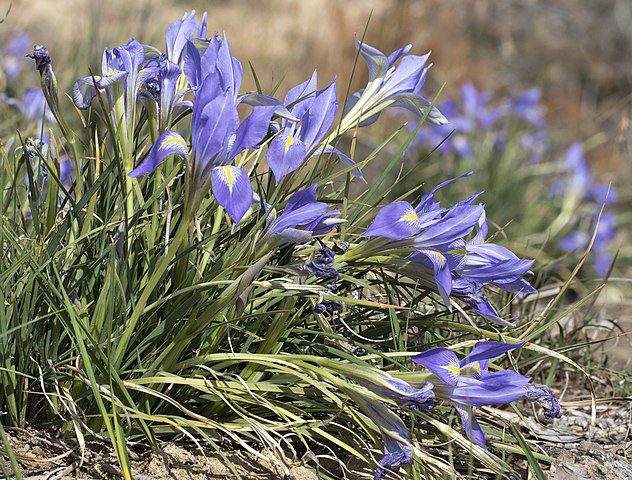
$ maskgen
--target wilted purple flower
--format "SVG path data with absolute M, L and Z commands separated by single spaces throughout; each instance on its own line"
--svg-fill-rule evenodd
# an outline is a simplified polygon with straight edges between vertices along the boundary
M 314 260 L 305 264 L 305 269 L 310 275 L 314 275 L 318 278 L 331 278 L 337 281 L 340 276 L 337 270 L 333 265 L 334 261 L 334 252 L 329 248 L 323 247 L 318 250 L 318 254 L 314 259 Z
M 466 432 L 471 439 L 480 446 L 485 447 L 485 436 L 474 415 L 474 407 L 510 403 L 521 398 L 545 403 L 545 414 L 551 418 L 561 416 L 559 403 L 548 387 L 541 387 L 530 384 L 531 379 L 512 370 L 488 371 L 488 361 L 513 349 L 520 348 L 525 341 L 512 344 L 491 341 L 477 342 L 470 354 L 459 361 L 455 353 L 445 348 L 438 347 L 413 356 L 412 360 L 431 371 L 433 375 L 430 380 L 434 383 L 434 391 L 437 397 L 453 405 L 461 416 Z
M 395 472 L 399 471 L 400 467 L 411 463 L 413 459 L 413 452 L 409 435 L 405 425 L 400 418 L 385 406 L 377 402 L 361 397 L 357 395 L 356 400 L 363 409 L 367 415 L 379 428 L 382 434 L 384 456 L 378 463 L 378 467 L 374 476 L 374 480 L 380 480 L 384 477 L 386 468 Z
M 36 67 L 41 74 L 51 63 L 51 59 L 48 50 L 45 46 L 41 45 L 35 45 L 33 52 L 25 56 L 34 59 Z
M 269 223 L 266 235 L 269 240 L 275 243 L 304 243 L 310 241 L 313 235 L 329 233 L 337 225 L 346 221 L 335 216 L 341 213 L 337 210 L 327 211 L 328 207 L 326 203 L 317 201 L 316 195 L 317 185 L 315 184 L 308 188 L 294 193 L 289 199 L 281 214 Z

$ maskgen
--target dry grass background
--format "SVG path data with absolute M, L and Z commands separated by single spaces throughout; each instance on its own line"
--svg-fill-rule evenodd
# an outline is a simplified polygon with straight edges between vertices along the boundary
M 97 68 L 102 48 L 124 43 L 132 34 L 146 43 L 164 44 L 164 30 L 171 21 L 191 9 L 209 11 L 209 31 L 226 31 L 237 58 L 252 61 L 263 81 L 269 85 L 285 75 L 286 86 L 305 79 L 315 67 L 325 81 L 337 74 L 341 85 L 346 85 L 355 54 L 352 41 L 354 32 L 361 33 L 371 13 L 368 42 L 388 51 L 410 41 L 418 53 L 432 49 L 434 66 L 427 92 L 432 94 L 443 82 L 447 82 L 447 94 L 454 93 L 463 81 L 472 80 L 477 86 L 501 92 L 513 92 L 536 85 L 542 87 L 551 122 L 562 141 L 592 138 L 591 144 L 598 145 L 591 158 L 603 180 L 618 179 L 623 172 L 630 179 L 632 63 L 632 3 L 628 0 L 504 0 L 191 0 L 0 0 L 0 11 L 13 4 L 9 17 L 0 27 L 0 41 L 16 30 L 26 30 L 36 42 L 47 44 L 57 64 L 70 62 L 63 80 L 70 82 L 74 74 L 85 74 L 87 63 Z M 355 81 L 359 85 L 365 72 L 362 68 Z

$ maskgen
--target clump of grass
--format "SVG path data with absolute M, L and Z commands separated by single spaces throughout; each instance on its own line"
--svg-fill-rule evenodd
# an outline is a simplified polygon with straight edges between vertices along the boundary
M 443 210 L 428 192 L 415 212 L 391 217 L 390 211 L 419 196 L 419 185 L 398 195 L 402 202 L 379 207 L 398 185 L 388 183 L 389 173 L 399 168 L 410 142 L 427 121 L 442 123 L 446 120 L 432 103 L 417 95 L 427 71 L 424 57 L 404 57 L 400 64 L 358 40 L 357 47 L 369 64 L 370 82 L 362 93 L 345 92 L 346 110 L 335 123 L 337 107 L 335 84 L 318 91 L 314 77 L 279 102 L 279 84 L 265 91 L 252 68 L 257 93 L 244 97 L 239 91 L 240 66 L 230 54 L 225 36 L 206 41 L 206 24 L 189 15 L 171 25 L 166 56 L 135 41 L 105 52 L 104 72 L 77 81 L 73 94 L 76 111 L 58 90 L 50 56 L 43 46 L 32 52 L 43 83 L 34 104 L 40 124 L 17 115 L 24 128 L 3 130 L 0 241 L 2 248 L 0 275 L 0 406 L 5 426 L 45 425 L 58 428 L 81 444 L 87 436 L 111 444 L 125 478 L 133 478 L 127 448 L 136 441 L 156 447 L 158 437 L 185 437 L 217 448 L 270 449 L 281 468 L 302 458 L 355 457 L 381 475 L 409 464 L 412 478 L 484 475 L 508 476 L 526 460 L 526 468 L 539 477 L 550 457 L 534 451 L 518 429 L 490 411 L 479 417 L 481 430 L 493 438 L 486 450 L 475 428 L 464 429 L 451 415 L 453 405 L 467 407 L 472 425 L 473 406 L 442 389 L 441 370 L 415 368 L 416 363 L 427 366 L 417 352 L 439 346 L 463 353 L 480 340 L 515 344 L 475 365 L 456 367 L 466 384 L 480 370 L 522 377 L 501 367 L 520 369 L 537 361 L 551 365 L 515 397 L 544 399 L 553 411 L 557 403 L 544 385 L 553 382 L 555 365 L 562 361 L 583 372 L 574 359 L 538 343 L 547 332 L 591 297 L 565 306 L 562 296 L 577 270 L 544 310 L 523 277 L 531 264 L 517 258 L 476 257 L 475 248 L 500 250 L 487 239 L 482 207 L 471 200 Z M 383 159 L 384 146 L 403 133 L 398 128 L 367 158 L 352 160 L 336 148 L 342 135 L 357 137 L 362 126 L 375 120 L 385 108 L 402 104 L 418 113 L 416 126 L 392 158 Z M 467 279 L 481 264 L 467 264 L 464 258 L 477 258 L 496 275 L 478 284 Z M 360 167 L 383 160 L 381 173 L 362 185 Z M 323 478 L 339 478 L 346 473 L 342 464 L 319 469 Z M 497 276 L 509 260 L 520 265 L 520 272 L 502 279 Z M 525 302 L 505 283 L 509 277 L 530 295 Z M 252 105 L 250 116 L 239 122 L 236 104 Z M 457 241 L 427 243 L 428 232 Z M 486 360 L 520 347 L 488 368 Z M 9 446 L 5 450 L 19 476 L 17 464 Z M 426 214 L 432 216 L 428 224 L 415 223 Z M 404 62 L 417 67 L 406 73 Z

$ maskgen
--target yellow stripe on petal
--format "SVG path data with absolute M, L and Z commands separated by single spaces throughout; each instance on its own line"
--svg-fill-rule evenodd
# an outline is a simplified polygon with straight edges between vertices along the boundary
M 443 368 L 449 371 L 457 374 L 461 374 L 461 370 L 459 367 L 452 365 L 446 365 L 448 366 L 444 366 Z
M 466 255 L 468 254 L 467 250 L 463 249 L 456 249 L 449 252 L 450 253 L 454 255 Z
M 234 177 L 232 173 L 230 168 L 227 166 L 222 166 L 221 168 L 223 169 L 224 175 L 224 179 L 229 188 L 229 189 L 232 193 L 232 189 L 234 184 Z
M 175 143 L 181 145 L 186 148 L 186 144 L 185 143 L 181 138 L 176 137 L 172 137 L 163 141 L 161 145 L 161 149 Z
M 290 136 L 288 136 L 286 141 L 285 148 L 285 152 L 289 152 L 288 151 L 294 140 L 294 137 Z
M 419 219 L 418 215 L 415 213 L 411 213 L 406 215 L 401 218 L 402 221 L 415 221 Z
M 480 369 L 480 364 L 477 363 L 473 365 L 466 368 L 464 368 L 459 372 L 466 375 L 470 375 L 475 373 L 479 371 Z

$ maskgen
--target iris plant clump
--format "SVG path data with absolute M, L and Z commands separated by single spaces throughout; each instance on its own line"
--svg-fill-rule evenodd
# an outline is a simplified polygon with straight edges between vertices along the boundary
M 376 480 L 404 466 L 438 477 L 463 466 L 428 460 L 425 449 L 434 449 L 447 434 L 465 446 L 470 442 L 446 424 L 438 408 L 455 407 L 484 467 L 501 474 L 513 468 L 490 450 L 475 413 L 479 408 L 527 399 L 542 402 L 546 418 L 558 418 L 561 409 L 550 388 L 492 360 L 512 353 L 514 366 L 525 343 L 517 329 L 531 321 L 522 314 L 520 298 L 538 295 L 532 281 L 533 260 L 521 258 L 492 239 L 482 192 L 473 191 L 450 206 L 438 198 L 442 193 L 479 175 L 469 172 L 393 202 L 382 203 L 384 179 L 400 162 L 404 149 L 377 176 L 361 169 L 382 155 L 379 150 L 362 159 L 356 159 L 344 136 L 378 120 L 384 110 L 401 107 L 413 115 L 419 139 L 455 125 L 469 125 L 446 141 L 441 151 L 472 152 L 465 134 L 477 123 L 494 124 L 500 114 L 486 110 L 486 100 L 469 93 L 466 119 L 422 96 L 429 55 L 412 55 L 410 44 L 388 55 L 356 38 L 356 48 L 368 67 L 368 82 L 341 107 L 337 79 L 318 79 L 317 72 L 282 95 L 279 85 L 265 92 L 252 67 L 255 91 L 244 90 L 244 66 L 231 52 L 227 34 L 209 34 L 206 13 L 199 20 L 193 11 L 168 26 L 164 46 L 145 45 L 137 38 L 103 52 L 101 71 L 76 80 L 71 94 L 77 111 L 64 104 L 54 71 L 54 53 L 38 45 L 30 55 L 41 76 L 41 88 L 28 88 L 21 100 L 1 97 L 20 118 L 22 133 L 7 136 L 3 153 L 1 307 L 2 389 L 0 399 L 5 424 L 24 425 L 25 418 L 64 419 L 85 435 L 109 439 L 126 478 L 132 478 L 125 444 L 132 439 L 156 445 L 156 435 L 187 433 L 218 447 L 225 440 L 254 452 L 268 445 L 287 464 L 286 452 L 314 450 L 315 459 L 332 451 L 370 461 L 366 440 L 382 444 L 383 457 L 374 464 Z M 504 106 L 539 128 L 544 126 L 529 94 Z M 496 292 L 508 292 L 511 303 L 494 304 Z M 448 338 L 471 339 L 467 345 L 450 345 Z M 473 349 L 460 360 L 455 352 L 475 343 Z M 45 396 L 34 399 L 28 392 L 40 387 Z

